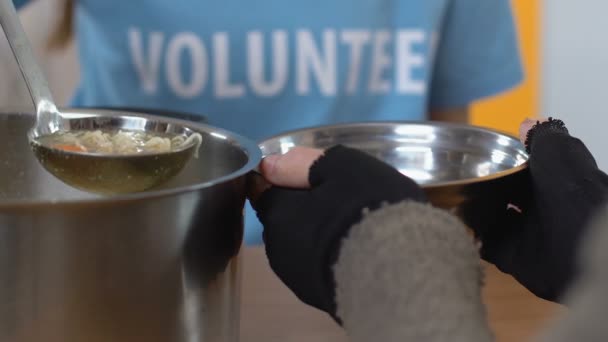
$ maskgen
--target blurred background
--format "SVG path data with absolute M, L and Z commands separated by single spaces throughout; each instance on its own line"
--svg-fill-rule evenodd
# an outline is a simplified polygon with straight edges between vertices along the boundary
M 608 43 L 603 40 L 603 32 L 608 31 L 608 22 L 602 18 L 608 8 L 608 2 L 600 0 L 512 0 L 526 75 L 525 82 L 507 93 L 475 103 L 473 109 L 473 124 L 490 127 L 516 134 L 520 123 L 525 117 L 553 116 L 564 120 L 573 134 L 584 140 L 604 170 L 608 170 L 608 149 L 602 149 L 605 124 L 608 120 L 604 112 L 605 91 L 603 82 L 608 78 Z M 63 0 L 34 1 L 20 12 L 23 23 L 48 78 L 56 100 L 64 106 L 70 98 L 79 78 L 78 62 L 75 47 L 72 43 L 63 51 L 50 51 L 44 46 L 59 14 Z M 485 296 L 494 304 L 490 307 L 490 314 L 501 341 L 519 341 L 533 333 L 544 320 L 554 311 L 555 307 L 532 297 L 520 287 L 514 286 L 511 278 L 494 271 L 488 279 L 489 285 Z M 0 39 L 0 105 L 33 108 L 27 90 L 5 39 Z M 259 317 L 265 303 L 276 297 L 276 301 L 296 302 L 295 298 L 277 282 L 260 282 L 245 289 L 245 315 Z M 273 279 L 261 252 L 257 250 L 259 264 L 246 269 L 248 278 Z M 334 332 L 323 317 L 310 309 L 305 319 L 315 318 L 318 325 Z M 257 321 L 253 323 L 244 318 L 245 331 L 256 330 L 252 325 L 265 326 Z M 274 323 L 274 315 L 268 315 L 267 322 Z M 304 321 L 303 317 L 298 316 L 298 323 Z M 260 291 L 268 295 L 260 297 Z M 520 312 L 523 306 L 527 312 Z M 286 330 L 294 328 L 287 325 Z
M 608 24 L 602 17 L 608 8 L 608 2 L 600 0 L 512 0 L 519 32 L 520 48 L 525 65 L 526 79 L 523 84 L 507 93 L 475 103 L 473 110 L 473 123 L 515 133 L 522 119 L 541 115 L 562 118 L 575 134 L 583 138 L 597 158 L 602 168 L 608 169 L 608 150 L 602 150 L 603 127 L 608 121 L 608 117 L 604 114 L 605 96 L 604 82 L 608 77 L 608 44 L 602 40 Z M 20 13 L 26 29 L 35 47 L 41 63 L 46 70 L 57 101 L 63 104 L 67 102 L 78 80 L 78 64 L 73 43 L 65 51 L 51 52 L 44 48 L 45 41 L 58 16 L 62 0 L 34 1 Z M 0 72 L 3 80 L 0 84 L 0 103 L 18 106 L 31 106 L 25 86 L 5 40 L 0 38 Z
M 524 84 L 506 94 L 477 103 L 474 109 L 474 124 L 494 127 L 515 133 L 519 123 L 525 116 L 554 116 L 564 120 L 573 134 L 582 138 L 595 156 L 602 169 L 608 169 L 608 150 L 604 148 L 604 128 L 608 121 L 604 110 L 606 95 L 605 81 L 608 77 L 608 44 L 604 39 L 603 33 L 608 29 L 608 23 L 603 17 L 608 9 L 608 2 L 599 0 L 583 0 L 579 1 L 559 0 L 513 0 L 513 4 L 518 25 L 521 50 L 525 64 L 527 78 Z

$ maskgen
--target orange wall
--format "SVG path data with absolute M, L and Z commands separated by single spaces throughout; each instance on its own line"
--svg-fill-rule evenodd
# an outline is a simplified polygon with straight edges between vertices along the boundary
M 516 134 L 521 121 L 527 117 L 534 117 L 538 115 L 539 59 L 539 16 L 540 0 L 512 0 L 515 18 L 519 33 L 520 49 L 525 70 L 525 80 L 521 85 L 507 92 L 475 103 L 472 108 L 472 124 L 489 127 Z

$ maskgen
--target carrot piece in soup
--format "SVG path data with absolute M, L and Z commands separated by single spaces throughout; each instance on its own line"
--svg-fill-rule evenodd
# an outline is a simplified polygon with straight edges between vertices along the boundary
M 86 150 L 76 145 L 58 144 L 53 146 L 56 148 L 59 149 L 66 151 L 77 152 L 86 152 Z

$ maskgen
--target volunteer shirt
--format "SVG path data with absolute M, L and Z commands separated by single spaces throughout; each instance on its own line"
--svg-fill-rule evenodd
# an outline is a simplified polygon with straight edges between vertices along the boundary
M 380 120 L 425 120 L 429 110 L 463 106 L 481 97 L 494 94 L 517 84 L 522 76 L 510 3 L 506 0 L 244 0 L 76 0 L 75 20 L 81 71 L 81 78 L 72 106 L 122 106 L 167 109 L 197 113 L 206 116 L 210 123 L 258 140 L 292 129 L 331 123 Z M 253 244 L 261 241 L 260 226 L 248 206 L 246 241 Z M 18 6 L 26 1 L 16 0 Z

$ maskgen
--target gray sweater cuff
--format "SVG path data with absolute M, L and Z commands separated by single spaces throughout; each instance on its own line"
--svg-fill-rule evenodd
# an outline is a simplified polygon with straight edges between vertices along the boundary
M 596 342 L 603 342 L 608 340 L 608 278 L 608 207 L 604 206 L 599 214 L 593 221 L 587 234 L 582 240 L 578 260 L 582 271 L 579 277 L 568 291 L 564 302 L 568 308 L 567 312 L 549 325 L 549 329 L 538 337 L 537 341 L 548 342 L 569 342 L 573 341 Z
M 352 227 L 348 235 L 343 241 L 334 271 L 336 286 L 337 313 L 352 341 L 458 341 L 477 342 L 493 340 L 487 321 L 481 294 L 483 277 L 479 256 L 472 237 L 467 234 L 465 226 L 455 217 L 444 211 L 428 205 L 407 201 L 366 213 L 361 222 Z

